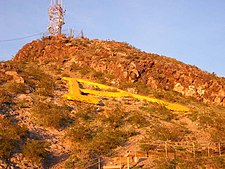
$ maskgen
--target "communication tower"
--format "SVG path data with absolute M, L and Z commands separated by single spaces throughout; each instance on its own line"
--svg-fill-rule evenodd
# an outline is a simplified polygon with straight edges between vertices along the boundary
M 62 27 L 65 23 L 64 24 L 64 19 L 65 11 L 62 6 L 62 0 L 51 0 L 50 5 L 48 12 L 49 16 L 49 23 L 48 30 L 50 34 L 54 36 L 57 35 L 61 34 L 62 32 Z

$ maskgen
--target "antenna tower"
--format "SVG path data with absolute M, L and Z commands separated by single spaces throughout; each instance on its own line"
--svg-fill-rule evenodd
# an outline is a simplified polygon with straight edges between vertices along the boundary
M 51 0 L 50 5 L 48 12 L 49 16 L 49 24 L 48 29 L 49 33 L 53 36 L 58 35 L 62 33 L 62 27 L 65 23 L 64 24 L 64 19 L 65 11 L 62 6 L 62 0 Z

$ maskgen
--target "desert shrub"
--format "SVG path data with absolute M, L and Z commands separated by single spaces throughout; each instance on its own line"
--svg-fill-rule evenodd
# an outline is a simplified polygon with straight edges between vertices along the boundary
M 215 112 L 211 111 L 209 112 L 199 113 L 199 121 L 202 126 L 207 127 L 212 127 L 218 130 L 223 131 L 225 128 L 224 122 L 225 118 L 225 116 L 223 112 L 222 113 L 220 112 Z
M 25 135 L 27 131 L 28 130 L 24 127 L 22 127 L 18 125 L 13 123 L 10 119 L 6 118 L 0 118 L 0 132 L 1 138 L 8 140 L 18 140 L 24 136 L 25 136 Z
M 221 111 L 220 109 L 216 111 L 216 109 L 214 108 L 215 110 L 211 110 L 213 107 L 208 110 L 207 109 L 203 112 L 198 112 L 198 117 L 197 119 L 199 123 L 199 128 L 201 128 L 209 132 L 211 136 L 211 140 L 216 142 L 220 142 L 224 140 L 225 138 L 225 134 L 224 132 L 225 128 L 224 119 L 225 121 L 225 116 L 223 112 L 223 108 Z
M 72 145 L 74 145 L 73 151 L 68 159 L 65 164 L 65 168 L 82 168 L 87 166 L 90 165 L 90 161 L 95 157 L 91 157 L 90 151 L 91 151 L 90 143 L 92 142 L 93 137 L 96 133 L 91 130 L 88 126 L 78 125 L 80 124 L 74 124 L 74 125 L 70 127 L 66 134 L 66 137 L 72 141 Z
M 154 97 L 158 98 L 157 95 L 159 92 L 160 94 L 160 91 L 153 89 L 146 85 L 144 82 L 140 81 L 139 81 L 132 83 L 124 81 L 122 83 L 121 81 L 120 88 L 126 90 L 128 88 L 135 88 L 138 92 L 139 94 L 144 95 L 154 95 Z
M 225 134 L 224 130 L 225 128 L 222 130 L 214 129 L 210 131 L 211 140 L 214 142 L 223 142 L 221 141 L 225 140 Z
M 140 94 L 147 95 L 151 92 L 151 90 L 145 83 L 141 82 L 136 82 L 136 88 Z
M 176 159 L 176 167 L 183 169 L 201 168 L 221 168 L 221 169 L 225 167 L 225 164 L 224 157 L 214 156 L 216 157 L 206 158 L 197 158 L 193 159 L 195 158 L 184 159 L 178 158 L 180 159 Z
M 154 96 L 159 99 L 164 99 L 170 102 L 176 102 L 180 100 L 178 99 L 183 99 L 182 96 L 183 95 L 179 93 L 174 91 L 168 90 L 156 90 L 152 89 L 151 91 Z
M 4 159 L 4 160 L 8 159 L 12 156 L 16 149 L 16 142 L 14 140 L 10 140 L 0 139 L 0 159 Z
M 28 131 L 27 130 L 25 127 L 20 127 L 19 125 L 12 123 L 12 121 L 7 118 L 0 118 L 0 158 L 5 159 L 9 159 L 13 154 L 14 153 L 19 150 L 19 146 L 21 142 L 25 137 Z
M 81 70 L 82 69 L 79 65 L 74 62 L 73 62 L 70 67 L 70 71 L 76 72 L 77 71 Z
M 141 106 L 140 108 L 139 106 L 139 109 L 150 113 L 154 113 L 156 110 L 155 106 L 147 106 L 149 107 L 145 106 Z M 157 106 L 156 103 L 155 105 Z
M 199 117 L 199 113 L 196 111 L 194 111 L 189 114 L 187 114 L 187 117 L 193 122 L 197 121 Z
M 104 73 L 93 70 L 89 73 L 94 77 L 97 78 L 103 78 L 104 77 Z
M 174 159 L 169 159 L 163 158 L 161 159 L 157 159 L 153 161 L 153 165 L 154 164 L 156 169 L 176 169 L 177 165 L 177 161 Z
M 70 75 L 66 73 L 64 73 L 63 72 L 62 77 L 70 77 Z
M 176 119 L 178 115 L 177 114 L 173 114 L 173 112 L 169 110 L 165 107 L 164 106 L 160 106 L 158 110 L 158 112 L 160 119 L 165 121 L 169 122 L 174 119 Z
M 42 81 L 40 85 L 41 86 L 37 91 L 36 93 L 40 95 L 47 96 L 52 96 L 54 91 L 53 84 L 51 81 Z
M 146 127 L 150 125 L 150 121 L 146 118 L 148 117 L 146 117 L 140 113 L 136 112 L 133 113 L 129 116 L 128 121 L 131 125 L 136 126 L 141 128 L 142 127 Z
M 136 134 L 134 131 L 126 131 L 121 129 L 117 129 L 113 130 L 110 128 L 106 129 L 105 129 L 100 132 L 97 133 L 95 137 L 93 137 L 93 139 L 90 145 L 91 149 L 91 154 L 96 156 L 109 155 L 110 151 L 112 154 L 112 150 L 119 146 L 123 146 L 125 144 L 129 137 L 130 137 Z
M 80 69 L 79 71 L 82 75 L 86 75 L 90 73 L 90 71 L 86 69 Z
M 67 137 L 68 137 L 74 142 L 78 143 L 82 143 L 90 141 L 95 136 L 96 132 L 95 125 L 93 127 L 92 123 L 94 123 L 96 119 L 96 115 L 97 116 L 95 108 L 90 106 L 91 107 L 87 106 L 82 108 L 75 113 L 73 117 L 74 121 L 74 123 L 67 131 Z
M 13 79 L 13 76 L 7 75 L 1 75 L 0 73 L 0 85 L 2 85 L 7 82 Z
M 111 49 L 112 52 L 117 52 L 115 53 L 120 52 L 126 52 L 126 50 L 125 49 L 121 47 L 119 47 Z
M 48 152 L 46 151 L 47 145 L 43 142 L 35 140 L 28 140 L 27 142 L 28 135 L 28 129 L 24 127 L 19 126 L 18 124 L 14 124 L 10 119 L 6 118 L 0 118 L 0 159 L 8 161 L 15 153 L 19 153 L 22 152 L 22 154 L 30 160 L 34 162 L 40 162 L 45 158 L 46 158 Z
M 83 75 L 89 75 L 95 78 L 99 79 L 103 78 L 104 74 L 105 73 L 94 71 L 96 70 L 85 68 L 78 68 L 80 67 L 74 68 L 73 66 L 72 70 L 74 71 L 78 71 L 77 70 Z
M 152 168 L 152 167 L 158 169 L 174 169 L 178 168 L 183 169 L 195 169 L 199 168 L 203 169 L 208 168 L 221 168 L 221 169 L 225 167 L 225 161 L 224 157 L 214 156 L 215 157 L 205 158 L 195 158 L 191 157 L 185 158 L 182 156 L 181 156 L 174 158 L 165 158 L 165 155 L 164 155 L 160 154 L 162 155 L 153 156 L 152 159 L 151 167 L 148 166 L 145 167 L 148 168 Z M 185 157 L 185 154 L 184 155 Z
M 74 116 L 75 120 L 76 121 L 82 123 L 90 123 L 95 120 L 97 114 L 96 113 L 96 108 L 94 107 L 89 106 L 91 107 L 84 107 L 79 110 L 78 111 Z
M 22 154 L 28 159 L 35 163 L 39 164 L 43 162 L 43 160 L 47 158 L 49 154 L 48 150 L 47 149 L 49 148 L 48 144 L 42 141 L 36 140 L 28 140 L 22 147 Z
M 9 91 L 14 94 L 21 94 L 26 93 L 26 92 L 29 88 L 26 84 L 22 83 L 9 83 L 6 87 L 8 91 Z
M 9 92 L 5 89 L 0 89 L 0 103 L 3 104 L 1 103 L 6 103 L 11 101 L 11 97 Z
M 87 133 L 87 130 L 81 130 L 84 128 L 80 128 L 80 132 L 74 132 L 77 134 L 70 135 L 70 137 L 72 136 L 73 141 L 77 141 L 76 144 L 78 144 L 73 150 L 73 151 L 69 159 L 67 160 L 66 164 L 67 168 L 74 168 L 78 167 L 78 166 L 82 168 L 87 166 L 91 164 L 93 164 L 93 160 L 100 156 L 110 156 L 114 154 L 113 149 L 114 149 L 119 146 L 123 146 L 126 141 L 127 141 L 129 137 L 133 136 L 136 132 L 120 130 L 122 129 L 111 130 L 111 128 L 104 129 L 102 128 L 98 130 L 93 133 L 91 133 L 91 128 Z M 84 131 L 84 132 L 83 136 L 81 135 L 82 131 Z M 77 138 L 81 138 L 82 139 L 77 139 Z
M 151 114 L 152 117 L 156 117 L 162 120 L 169 122 L 172 120 L 177 118 L 177 115 L 175 114 L 174 113 L 163 106 L 156 103 L 149 103 L 148 107 L 144 106 L 146 107 L 140 107 L 141 110 L 146 111 L 150 114 Z
M 94 163 L 96 163 L 96 159 L 92 158 L 89 153 L 89 151 L 83 148 L 79 147 L 79 148 L 74 149 L 72 153 L 68 159 L 66 160 L 65 165 L 64 164 L 65 169 L 72 169 L 77 168 L 82 169 L 88 167 L 86 166 L 90 166 L 94 167 L 93 164 Z
M 41 79 L 38 83 L 38 88 L 37 93 L 44 96 L 52 96 L 53 94 L 55 85 L 54 80 L 52 77 L 46 74 L 43 74 L 42 78 Z
M 159 125 L 155 125 L 151 126 L 151 129 L 147 132 L 148 136 L 148 139 L 145 140 L 153 141 L 155 140 L 172 141 L 182 141 L 188 133 L 189 135 L 190 133 L 190 131 L 182 126 L 175 125 L 167 127 L 162 125 L 163 124 L 157 124 Z
M 143 152 L 147 152 L 146 153 L 148 157 L 149 151 L 154 150 L 157 148 L 157 145 L 153 145 L 146 143 L 148 144 L 145 143 L 143 144 L 141 144 L 140 147 Z
M 207 127 L 216 125 L 215 123 L 214 125 L 215 121 L 215 117 L 212 113 L 211 115 L 209 114 L 204 113 L 204 114 L 201 115 L 200 113 L 199 117 L 199 121 L 202 126 Z
M 71 127 L 69 131 L 68 129 L 67 136 L 68 137 L 74 142 L 79 143 L 86 142 L 92 139 L 95 134 L 88 126 L 76 125 L 75 125 Z
M 106 78 L 112 79 L 113 77 L 114 79 L 114 75 L 111 75 L 106 72 L 102 73 L 104 72 L 100 72 L 93 69 L 91 69 L 87 67 L 81 67 L 77 64 L 73 62 L 70 68 L 70 71 L 75 72 L 77 72 L 77 70 L 80 74 L 85 75 L 89 75 L 95 79 L 96 79 L 96 82 L 107 84 Z
M 122 125 L 126 124 L 126 115 L 125 115 L 126 113 L 118 109 L 114 109 L 116 110 L 113 110 L 113 112 L 108 112 L 103 120 L 103 124 L 104 122 L 106 126 L 107 125 L 111 127 L 112 129 L 121 127 Z
M 99 156 L 103 155 L 107 155 L 109 156 L 113 154 L 113 151 L 116 147 L 124 145 L 128 138 L 136 134 L 135 130 L 130 130 L 126 128 L 128 114 L 126 113 L 118 107 L 113 110 L 109 111 L 109 110 L 103 113 L 98 113 L 94 107 L 85 107 L 77 112 L 74 116 L 74 123 L 67 131 L 66 137 L 71 140 L 74 146 L 72 155 L 68 160 L 66 164 L 68 168 L 75 168 L 80 166 L 81 168 L 87 166 L 90 162 L 92 160 Z
M 38 103 L 35 103 L 32 109 L 32 111 L 37 120 L 37 122 L 41 125 L 48 127 L 52 127 L 56 129 L 60 129 L 65 127 L 69 125 L 71 122 L 71 120 L 69 116 L 70 108 L 67 106 L 60 106 L 50 103 L 36 102 Z
M 35 65 L 31 65 L 23 70 L 21 74 L 24 79 L 26 84 L 27 84 L 34 89 L 36 89 L 37 94 L 39 94 L 45 96 L 51 96 L 54 90 L 55 85 L 53 77 L 47 74 L 36 66 Z
M 213 161 L 210 163 L 215 164 L 213 165 L 217 168 L 222 168 L 220 169 L 225 168 L 225 158 L 224 157 L 216 156 L 218 157 L 213 157 L 211 160 Z

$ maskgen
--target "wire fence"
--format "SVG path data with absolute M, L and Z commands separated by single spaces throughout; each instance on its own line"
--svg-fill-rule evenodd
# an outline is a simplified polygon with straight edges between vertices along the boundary
M 180 159 L 179 164 L 186 164 L 192 160 L 206 160 L 205 163 L 209 164 L 213 163 L 207 160 L 213 159 L 218 157 L 225 158 L 225 142 L 177 142 L 159 141 L 156 142 L 144 143 L 137 143 L 133 146 L 128 146 L 128 148 L 123 152 L 121 156 L 117 156 L 109 158 L 107 157 L 101 157 L 94 159 L 90 165 L 84 168 L 87 169 L 104 169 L 112 167 L 120 169 L 124 168 L 130 168 L 138 164 L 142 160 L 149 160 L 153 159 L 164 160 L 171 160 L 175 159 L 176 160 Z

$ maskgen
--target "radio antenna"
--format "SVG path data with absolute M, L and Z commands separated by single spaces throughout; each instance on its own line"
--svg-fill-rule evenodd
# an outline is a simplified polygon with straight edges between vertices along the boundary
M 51 0 L 50 2 L 49 11 L 48 9 L 49 19 L 49 23 L 48 30 L 51 35 L 54 36 L 62 34 L 62 27 L 65 23 L 64 24 L 64 19 L 65 11 L 62 6 L 62 0 Z

